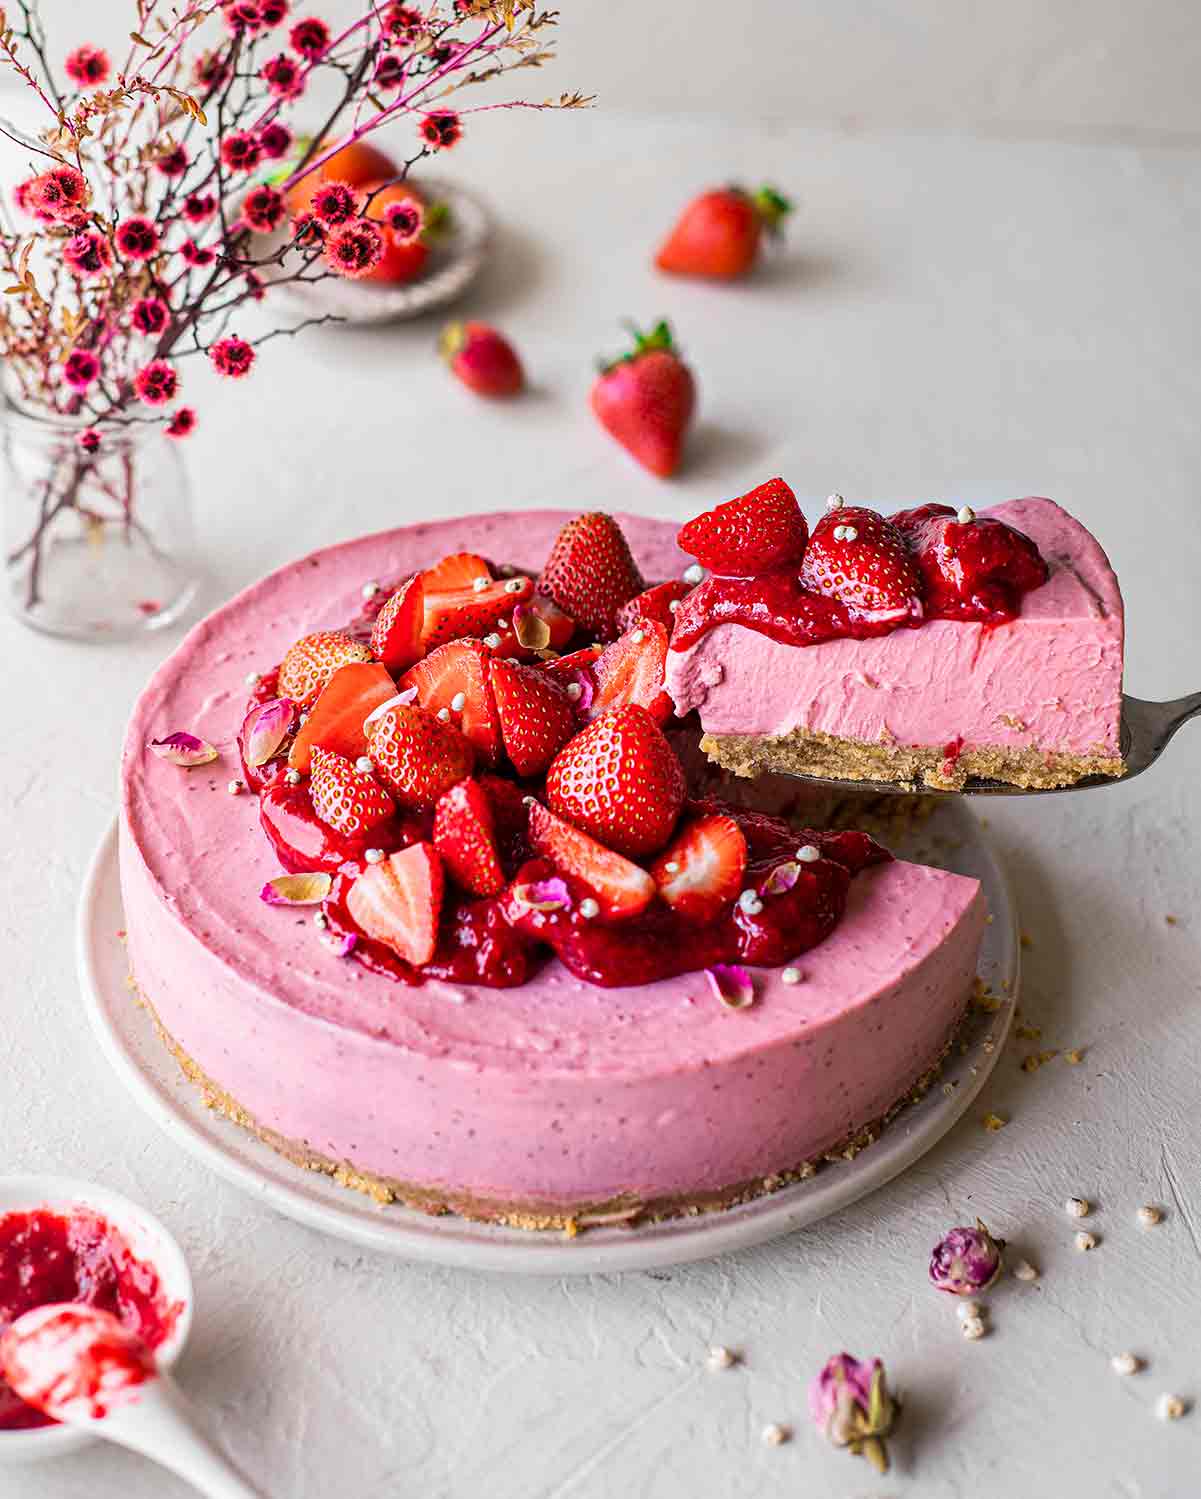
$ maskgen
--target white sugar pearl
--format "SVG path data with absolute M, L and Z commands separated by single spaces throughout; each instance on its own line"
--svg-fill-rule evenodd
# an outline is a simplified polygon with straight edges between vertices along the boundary
M 1186 1414 L 1186 1406 L 1184 1400 L 1176 1395 L 1165 1393 L 1160 1396 L 1156 1405 L 1156 1415 L 1162 1421 L 1172 1421 L 1181 1419 Z
M 290 785 L 296 785 L 300 783 L 301 777 L 300 772 L 294 769 L 290 768 L 285 772 L 285 781 Z
M 1070 1217 L 1081 1218 L 1087 1216 L 1091 1210 L 1090 1204 L 1087 1200 L 1076 1197 L 1072 1197 L 1065 1202 L 1065 1210 Z
M 567 684 L 566 690 L 567 694 L 572 701 L 578 700 L 582 694 L 582 685 L 578 682 L 571 682 Z
M 443 708 L 439 709 L 436 716 L 440 720 L 444 722 L 449 721 L 450 715 L 450 710 L 444 706 Z
M 842 540 L 844 537 L 846 528 L 842 524 L 838 524 L 833 529 L 832 534 L 835 540 Z
M 983 1318 L 979 1317 L 966 1318 L 961 1323 L 961 1331 L 964 1338 L 971 1341 L 979 1340 L 987 1334 L 987 1326 Z
M 490 580 L 487 576 L 477 576 L 472 581 L 472 587 L 474 591 L 481 592 L 489 586 Z
M 369 757 L 365 756 L 359 756 L 355 762 L 355 767 L 358 772 L 363 773 L 371 773 L 374 768 L 373 763 Z
M 580 901 L 579 908 L 579 912 L 582 917 L 590 920 L 596 917 L 599 913 L 599 905 L 597 901 L 590 897 L 586 897 Z
M 802 862 L 809 863 L 816 862 L 821 856 L 819 848 L 813 845 L 806 844 L 798 848 L 796 857 Z
M 663 866 L 666 872 L 674 875 L 678 873 L 680 868 L 678 861 L 672 860 L 666 862 Z
M 1113 1356 L 1110 1361 L 1112 1370 L 1120 1376 L 1128 1376 L 1138 1373 L 1142 1367 L 1142 1360 L 1134 1354 L 1129 1352 L 1123 1352 Z
M 858 535 L 857 528 L 851 525 L 847 525 L 843 527 L 843 536 L 846 541 L 853 541 L 857 539 Z
M 320 930 L 325 930 L 329 924 L 328 916 L 323 911 L 317 911 L 313 917 L 313 924 Z
M 1016 1278 L 1025 1282 L 1032 1282 L 1038 1278 L 1039 1272 L 1031 1263 L 1023 1259 L 1017 1262 L 1013 1269 L 1013 1273 Z
M 372 580 L 364 583 L 361 588 L 361 596 L 365 599 L 372 599 L 380 590 L 380 584 L 376 581 Z
M 711 1370 L 723 1370 L 728 1369 L 736 1363 L 736 1356 L 729 1348 L 719 1345 L 711 1348 L 708 1353 L 706 1363 Z
M 245 788 L 245 783 L 240 779 L 234 779 L 230 780 L 227 784 L 227 792 L 231 795 L 239 795 Z
M 787 985 L 794 985 L 800 983 L 803 978 L 802 971 L 796 967 L 790 966 L 784 968 L 781 972 L 781 981 Z
M 521 592 L 525 586 L 525 580 L 521 578 L 514 578 L 504 583 L 504 592 L 511 594 Z
M 844 497 L 840 494 L 836 492 L 830 494 L 827 498 L 825 504 L 827 511 L 832 511 L 841 508 L 845 503 Z
M 751 915 L 758 914 L 762 909 L 762 903 L 755 891 L 749 888 L 742 891 L 739 897 L 739 905 L 744 912 Z
M 451 710 L 456 713 L 462 713 L 466 705 L 466 695 L 462 692 L 458 692 L 452 698 L 450 706 Z
M 646 637 L 645 633 L 642 629 L 637 629 L 632 632 L 631 637 L 632 641 L 637 644 L 640 644 L 645 641 Z
M 1074 1238 L 1074 1242 L 1076 1249 L 1082 1252 L 1086 1252 L 1091 1250 L 1096 1247 L 1097 1241 L 1096 1237 L 1092 1234 L 1086 1231 L 1079 1231 Z
M 262 678 L 260 673 L 252 671 L 245 676 L 245 685 L 250 688 L 253 688 L 261 682 Z
M 483 638 L 485 645 L 494 650 L 500 647 L 501 641 L 499 634 L 491 633 Z
M 1137 1218 L 1141 1227 L 1150 1227 L 1158 1225 L 1162 1220 L 1162 1213 L 1160 1209 L 1152 1205 L 1144 1205 L 1138 1209 Z
M 791 1434 L 789 1428 L 778 1423 L 770 1423 L 762 1429 L 761 1438 L 764 1444 L 770 1446 L 780 1446 L 788 1441 Z
M 370 864 L 379 864 L 384 860 L 385 856 L 384 851 L 378 848 L 368 848 L 365 852 L 365 859 Z
M 683 572 L 682 577 L 683 581 L 694 585 L 700 583 L 704 576 L 704 569 L 697 563 L 690 564 Z
M 677 599 L 673 599 L 669 601 L 668 606 L 669 612 L 674 613 L 678 611 L 681 601 Z
M 982 1318 L 985 1314 L 985 1310 L 981 1303 L 970 1300 L 960 1301 L 956 1308 L 957 1317 L 961 1322 L 976 1318 Z
M 968 524 L 975 520 L 975 511 L 970 507 L 965 505 L 958 510 L 957 517 L 958 522 L 962 524 Z

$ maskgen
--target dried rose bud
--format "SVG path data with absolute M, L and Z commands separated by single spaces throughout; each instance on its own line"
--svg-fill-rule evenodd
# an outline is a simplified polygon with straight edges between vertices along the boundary
M 809 1405 L 813 1421 L 832 1444 L 866 1458 L 879 1473 L 887 1472 L 888 1456 L 884 1439 L 891 1433 L 899 1412 L 899 1404 L 888 1390 L 883 1366 L 879 1358 L 863 1362 L 844 1352 L 831 1358 L 809 1385 Z
M 993 1238 L 983 1223 L 977 1218 L 975 1227 L 960 1226 L 950 1229 L 932 1250 L 929 1271 L 930 1280 L 937 1289 L 959 1296 L 971 1296 L 985 1290 L 995 1281 L 1001 1270 L 1004 1241 Z

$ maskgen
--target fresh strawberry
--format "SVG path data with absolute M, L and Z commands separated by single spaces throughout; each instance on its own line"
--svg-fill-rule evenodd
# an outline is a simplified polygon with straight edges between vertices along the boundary
M 647 336 L 634 330 L 635 346 L 632 352 L 605 367 L 591 390 L 591 407 L 605 429 L 647 469 L 661 477 L 671 476 L 678 467 L 682 444 L 694 411 L 696 392 L 694 378 L 674 347 L 668 325 L 661 320 Z
M 678 759 L 653 717 L 642 706 L 630 705 L 607 712 L 574 737 L 556 757 L 547 774 L 546 791 L 550 809 L 620 853 L 635 856 L 658 851 L 670 836 L 683 802 L 686 782 Z
M 757 256 L 764 230 L 775 234 L 792 205 L 771 187 L 765 186 L 752 196 L 738 186 L 704 192 L 691 201 L 658 252 L 655 263 L 660 269 L 676 274 L 728 280 L 740 277 L 750 269 Z
M 494 765 L 500 762 L 502 746 L 500 725 L 488 679 L 489 651 L 480 641 L 456 640 L 440 647 L 410 668 L 400 681 L 401 689 L 417 688 L 417 704 L 436 716 L 444 711 L 471 743 L 484 764 Z
M 482 578 L 487 582 L 493 581 L 492 569 L 484 558 L 472 553 L 457 553 L 446 556 L 432 567 L 424 570 L 422 576 L 425 587 L 436 592 L 473 587 L 477 578 Z
M 518 774 L 522 777 L 541 774 L 578 727 L 572 701 L 564 686 L 537 669 L 502 659 L 492 659 L 489 671 L 490 683 L 500 723 L 505 752 Z
M 969 509 L 957 512 L 943 505 L 931 504 L 898 513 L 889 519 L 903 533 L 924 582 L 928 612 L 943 617 L 1004 622 L 1018 615 L 1022 595 L 1048 581 L 1048 568 L 1035 543 L 1027 535 L 992 517 L 978 517 Z
M 656 888 L 653 880 L 645 870 L 599 843 L 586 833 L 555 815 L 534 800 L 527 809 L 530 845 L 569 875 L 579 880 L 592 891 L 600 907 L 600 915 L 613 921 L 634 916 L 645 910 L 654 897 Z
M 303 773 L 309 772 L 312 749 L 318 745 L 353 761 L 366 752 L 365 720 L 377 708 L 396 695 L 396 687 L 386 668 L 380 663 L 353 662 L 338 669 L 330 679 L 295 736 L 288 757 L 290 767 Z
M 650 867 L 663 900 L 682 915 L 699 922 L 712 922 L 740 896 L 747 859 L 747 842 L 738 824 L 731 816 L 710 813 L 686 822 L 669 845 Z
M 594 643 L 568 654 L 551 658 L 541 662 L 541 670 L 561 681 L 566 682 L 572 680 L 575 672 L 581 669 L 592 669 L 605 648 L 599 643 Z
M 673 704 L 664 687 L 668 648 L 668 631 L 662 624 L 646 619 L 639 619 L 632 628 L 607 647 L 597 659 L 593 668 L 597 689 L 586 715 L 593 719 L 610 709 L 632 704 L 642 705 L 658 723 L 665 722 L 674 712 Z
M 486 774 L 478 777 L 478 783 L 488 800 L 492 817 L 494 841 L 507 868 L 512 868 L 528 857 L 527 834 L 527 814 L 524 791 L 514 782 L 495 775 Z
M 492 809 L 489 797 L 475 780 L 467 778 L 443 793 L 436 806 L 433 835 L 434 841 L 447 869 L 464 890 L 484 897 L 497 894 L 504 888 L 505 878 L 496 846 Z
M 430 843 L 421 841 L 392 854 L 382 862 L 368 866 L 347 890 L 346 905 L 351 917 L 367 936 L 386 945 L 404 960 L 418 967 L 434 958 L 445 882 L 440 855 Z
M 416 809 L 433 808 L 444 791 L 471 773 L 474 757 L 470 743 L 457 728 L 419 707 L 397 704 L 388 708 L 369 725 L 367 733 L 369 755 L 379 776 L 401 806 Z
M 774 478 L 743 495 L 696 516 L 679 530 L 677 541 L 681 549 L 696 558 L 700 565 L 720 575 L 749 576 L 800 562 L 808 539 L 808 528 L 791 488 L 780 478 Z
M 617 610 L 646 587 L 616 519 L 599 511 L 581 514 L 565 524 L 556 537 L 539 581 L 539 590 L 549 596 L 580 628 L 602 639 L 612 639 L 617 632 L 615 621 Z
M 815 527 L 801 564 L 800 579 L 810 592 L 842 602 L 857 621 L 891 627 L 905 621 L 918 622 L 923 616 L 921 583 L 900 531 L 877 513 L 866 508 L 841 506 L 827 512 Z
M 324 631 L 302 637 L 288 648 L 279 667 L 278 688 L 280 696 L 290 698 L 301 710 L 310 708 L 338 668 L 352 662 L 369 662 L 372 654 L 367 647 L 341 632 Z
M 651 620 L 663 625 L 670 635 L 674 620 L 675 610 L 672 605 L 678 604 L 691 590 L 693 585 L 681 580 L 673 580 L 653 586 L 629 601 L 618 610 L 616 617 L 616 628 L 622 633 L 634 628 L 640 619 Z
M 500 628 L 500 642 L 494 653 L 507 658 L 528 661 L 539 659 L 545 651 L 556 652 L 562 650 L 576 632 L 576 623 L 545 594 L 536 591 L 528 603 L 519 603 L 513 610 L 508 631 Z
M 459 380 L 476 393 L 489 397 L 512 396 L 524 387 L 524 372 L 519 358 L 510 342 L 495 329 L 482 322 L 454 322 L 447 326 L 439 340 L 439 351 Z
M 361 837 L 391 816 L 396 808 L 393 800 L 375 779 L 372 773 L 359 770 L 353 762 L 337 752 L 315 746 L 312 752 L 310 794 L 314 811 L 324 824 L 349 838 Z
M 474 587 L 432 590 L 427 582 L 424 593 L 424 621 L 421 646 L 428 652 L 446 641 L 468 637 L 484 637 L 495 633 L 502 618 L 509 620 L 515 607 L 530 600 L 535 586 L 530 578 L 522 576 L 488 583 L 482 588 Z
M 424 621 L 424 587 L 422 576 L 418 574 L 401 584 L 390 596 L 376 617 L 371 633 L 371 650 L 393 674 L 405 671 L 422 656 L 421 639 Z

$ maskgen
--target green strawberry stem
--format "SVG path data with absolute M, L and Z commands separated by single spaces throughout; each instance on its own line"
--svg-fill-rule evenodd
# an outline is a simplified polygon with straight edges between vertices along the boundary
M 752 197 L 752 201 L 765 228 L 771 233 L 779 233 L 783 220 L 794 210 L 792 203 L 771 186 L 764 184 Z
M 654 351 L 663 351 L 678 356 L 678 350 L 675 346 L 669 324 L 661 318 L 648 333 L 643 333 L 632 320 L 625 320 L 623 324 L 629 331 L 634 341 L 633 348 L 622 355 L 610 360 L 598 359 L 597 364 L 599 372 L 603 374 L 623 363 L 630 363 L 647 353 Z

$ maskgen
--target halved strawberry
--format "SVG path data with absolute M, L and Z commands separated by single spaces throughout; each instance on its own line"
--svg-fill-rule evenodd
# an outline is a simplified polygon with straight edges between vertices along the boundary
M 747 493 L 719 505 L 687 522 L 679 531 L 677 541 L 681 549 L 695 557 L 702 566 L 720 574 L 742 576 L 755 575 L 771 569 L 800 562 L 808 537 L 808 526 L 791 489 L 781 478 L 774 478 Z
M 546 595 L 535 591 L 528 603 L 519 603 L 513 608 L 509 629 L 500 629 L 500 644 L 495 649 L 495 654 L 508 658 L 530 661 L 539 658 L 544 651 L 560 651 L 570 641 L 576 630 L 575 622 Z
M 639 619 L 648 619 L 663 625 L 670 636 L 675 612 L 672 607 L 686 596 L 694 585 L 677 579 L 655 585 L 629 601 L 616 613 L 616 627 L 623 632 L 635 627 Z
M 641 705 L 661 724 L 673 713 L 673 704 L 664 687 L 668 647 L 668 631 L 662 624 L 646 619 L 639 619 L 633 627 L 606 648 L 596 661 L 594 668 L 597 689 L 587 716 L 593 719 L 609 709 L 632 703 Z
M 490 682 L 501 728 L 505 752 L 518 774 L 523 777 L 541 774 L 578 727 L 571 698 L 564 687 L 539 669 L 500 659 L 492 659 L 489 670 Z
M 477 777 L 479 785 L 487 797 L 490 806 L 496 843 L 505 857 L 526 857 L 525 844 L 527 821 L 525 794 L 515 782 L 496 775 L 485 774 Z
M 471 772 L 475 755 L 471 745 L 459 730 L 419 707 L 395 704 L 371 722 L 367 732 L 367 751 L 381 779 L 401 806 L 417 809 L 432 808 L 446 790 Z
M 699 922 L 714 921 L 741 893 L 747 858 L 747 842 L 738 824 L 731 816 L 709 813 L 684 823 L 672 842 L 654 862 L 650 870 L 663 900 L 682 915 Z
M 279 667 L 278 688 L 280 696 L 289 698 L 302 710 L 311 706 L 337 670 L 350 662 L 370 662 L 372 651 L 343 632 L 323 631 L 302 637 L 288 648 Z
M 390 817 L 396 809 L 393 800 L 375 779 L 372 773 L 358 770 L 354 762 L 336 752 L 317 746 L 312 751 L 311 780 L 309 790 L 314 811 L 323 823 L 349 838 L 359 838 Z
M 496 844 L 492 808 L 488 795 L 475 780 L 468 778 L 451 787 L 438 801 L 435 812 L 433 839 L 446 867 L 462 888 L 473 894 L 487 896 L 498 894 L 504 887 L 505 879 Z
M 424 624 L 424 587 L 422 576 L 418 574 L 404 582 L 392 593 L 375 619 L 371 636 L 371 648 L 375 655 L 394 674 L 407 670 L 422 654 L 421 638 Z
M 421 645 L 426 652 L 447 641 L 467 637 L 481 637 L 495 633 L 499 620 L 510 617 L 514 608 L 530 599 L 534 586 L 529 577 L 514 577 L 506 580 L 491 582 L 481 589 L 472 588 L 434 589 L 426 581 L 424 591 L 424 620 Z
M 352 918 L 367 936 L 388 946 L 404 960 L 418 967 L 434 958 L 445 882 L 441 859 L 436 849 L 427 842 L 417 842 L 374 865 L 369 865 L 347 890 L 346 905 Z
M 602 639 L 613 639 L 617 632 L 615 617 L 618 609 L 646 587 L 617 521 L 605 513 L 584 513 L 568 522 L 558 533 L 540 579 L 540 589 L 584 630 Z
M 482 578 L 489 582 L 493 579 L 492 569 L 486 560 L 476 554 L 462 552 L 445 557 L 431 568 L 425 569 L 422 576 L 426 586 L 434 591 L 444 591 L 463 588 L 472 588 L 477 578 Z
M 365 753 L 367 740 L 363 722 L 374 710 L 396 694 L 396 687 L 386 668 L 380 663 L 353 662 L 339 668 L 329 680 L 296 735 L 289 752 L 288 766 L 303 773 L 309 772 L 312 749 L 316 746 L 335 752 L 352 761 Z
M 656 886 L 650 875 L 636 864 L 607 848 L 535 801 L 527 807 L 530 846 L 591 889 L 600 906 L 600 914 L 610 919 L 620 919 L 635 916 L 645 909 L 654 898 Z
M 924 616 L 920 578 L 900 531 L 880 514 L 865 508 L 841 506 L 827 512 L 815 527 L 801 564 L 800 579 L 809 591 L 842 602 L 860 622 L 893 626 L 907 619 L 916 623 Z
M 416 688 L 418 705 L 436 715 L 445 710 L 451 723 L 458 727 L 471 743 L 482 760 L 491 766 L 500 762 L 502 747 L 500 725 L 488 679 L 489 651 L 480 641 L 456 640 L 439 647 L 409 669 L 399 682 L 402 689 Z
M 558 680 L 565 681 L 572 680 L 576 671 L 582 668 L 591 669 L 606 647 L 598 642 L 589 645 L 568 654 L 548 659 L 540 663 L 540 669 Z
M 680 762 L 656 722 L 644 707 L 632 704 L 606 712 L 577 734 L 554 759 L 547 774 L 546 791 L 550 809 L 620 853 L 635 856 L 657 851 L 667 841 L 675 825 L 685 795 L 685 782 Z

